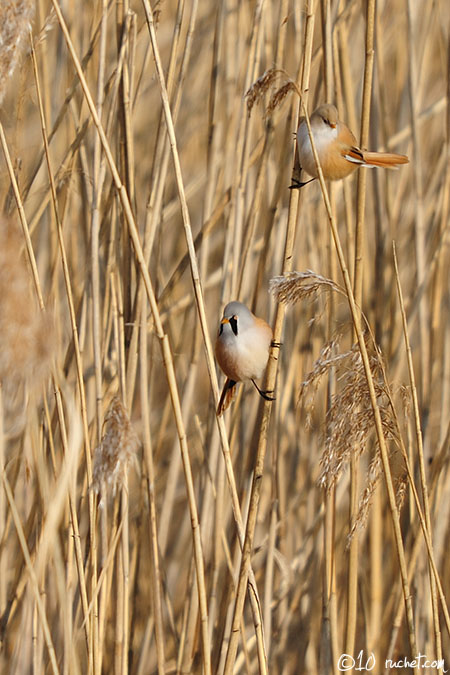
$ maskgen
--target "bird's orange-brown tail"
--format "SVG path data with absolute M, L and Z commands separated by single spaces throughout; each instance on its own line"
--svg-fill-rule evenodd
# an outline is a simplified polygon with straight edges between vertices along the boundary
M 236 391 L 236 381 L 227 378 L 225 382 L 219 402 L 217 409 L 217 416 L 221 416 L 230 405 L 235 395 Z
M 409 162 L 408 156 L 392 153 L 373 152 L 365 151 L 361 154 L 363 155 L 364 163 L 373 166 L 393 169 L 397 168 L 397 165 L 405 164 Z

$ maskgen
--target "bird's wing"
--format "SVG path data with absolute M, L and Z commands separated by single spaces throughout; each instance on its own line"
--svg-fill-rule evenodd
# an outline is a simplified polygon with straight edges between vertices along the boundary
M 355 146 L 351 146 L 350 148 L 346 149 L 343 153 L 344 158 L 353 163 L 360 165 L 365 165 L 365 161 L 363 153 L 360 149 Z

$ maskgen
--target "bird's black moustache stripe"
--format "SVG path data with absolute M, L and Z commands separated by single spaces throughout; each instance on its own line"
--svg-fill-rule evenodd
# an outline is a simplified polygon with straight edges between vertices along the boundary
M 223 332 L 223 328 L 225 323 L 229 323 L 234 334 L 236 337 L 238 334 L 238 325 L 237 318 L 238 317 L 234 316 L 228 319 L 228 320 L 224 319 L 221 323 L 219 329 L 219 336 L 221 336 Z
M 233 332 L 237 337 L 238 331 L 237 317 L 234 316 L 229 319 L 229 322 L 233 331 Z

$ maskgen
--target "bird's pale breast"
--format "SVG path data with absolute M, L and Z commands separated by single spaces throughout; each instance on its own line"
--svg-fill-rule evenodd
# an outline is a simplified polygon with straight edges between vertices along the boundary
M 236 336 L 230 332 L 224 332 L 217 338 L 215 351 L 218 363 L 225 374 L 232 380 L 239 381 L 254 379 L 259 379 L 262 375 L 267 364 L 272 335 L 272 331 L 266 322 L 255 318 L 255 326 L 248 327 Z
M 352 145 L 356 145 L 356 140 L 351 132 L 345 124 L 339 123 L 337 127 L 333 128 L 324 123 L 320 123 L 318 127 L 314 124 L 313 131 L 314 142 L 325 179 L 338 180 L 348 175 L 355 169 L 355 165 L 348 161 L 344 155 Z M 318 173 L 313 154 L 306 124 L 304 121 L 300 126 L 298 132 L 298 144 L 300 165 L 310 176 L 317 177 Z
M 299 127 L 297 135 L 299 158 L 301 167 L 311 176 L 317 177 L 317 169 L 312 151 L 312 149 L 307 127 L 306 122 L 302 122 Z M 314 142 L 322 168 L 326 159 L 326 153 L 329 149 L 331 144 L 336 140 L 337 132 L 337 128 L 334 129 L 324 124 L 318 129 L 312 127 Z

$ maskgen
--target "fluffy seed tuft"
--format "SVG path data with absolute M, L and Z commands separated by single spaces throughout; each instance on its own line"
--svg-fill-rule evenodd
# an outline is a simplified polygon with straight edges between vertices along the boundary
M 33 18 L 35 4 L 33 0 L 3 0 L 0 4 L 0 104 L 2 103 L 8 84 L 18 63 L 27 40 L 28 34 L 31 28 L 31 22 Z
M 115 395 L 110 404 L 104 422 L 104 432 L 101 442 L 97 447 L 94 454 L 93 481 L 93 489 L 97 494 L 102 493 L 102 497 L 109 492 L 115 497 L 117 489 L 122 486 L 125 474 L 131 461 L 135 459 L 140 443 L 136 433 L 129 419 L 126 411 L 119 397 Z
M 370 443 L 374 453 L 367 472 L 366 481 L 359 501 L 359 511 L 348 540 L 366 523 L 372 497 L 381 474 L 381 458 L 377 439 L 374 433 L 374 422 L 370 395 L 363 363 L 358 345 L 343 353 L 339 353 L 340 336 L 336 336 L 325 344 L 311 371 L 306 377 L 301 388 L 299 399 L 305 406 L 308 424 L 311 418 L 315 397 L 321 378 L 333 369 L 338 386 L 327 412 L 325 426 L 324 450 L 320 461 L 321 471 L 317 484 L 329 492 L 336 484 L 342 472 L 352 456 L 360 456 Z M 392 447 L 390 460 L 399 465 L 399 479 L 396 483 L 396 496 L 398 505 L 402 503 L 406 486 L 403 460 L 397 449 L 399 434 L 396 418 L 392 408 L 392 400 L 385 376 L 381 353 L 367 334 L 367 339 L 371 372 L 377 398 L 385 438 L 391 442 Z M 281 303 L 292 304 L 327 290 L 346 294 L 334 281 L 308 270 L 302 273 L 294 272 L 288 275 L 271 279 L 269 289 Z
M 269 89 L 277 77 L 279 72 L 277 69 L 272 68 L 264 72 L 250 87 L 245 94 L 245 98 L 246 98 L 248 115 L 250 116 L 252 110 L 255 104 L 260 101 L 265 94 Z
M 275 91 L 272 95 L 269 101 L 266 111 L 266 115 L 269 116 L 279 107 L 290 92 L 297 92 L 297 86 L 292 80 L 288 80 L 288 81 Z
M 280 302 L 287 304 L 293 304 L 310 296 L 316 295 L 323 290 L 331 290 L 342 293 L 342 289 L 332 280 L 310 270 L 304 272 L 292 272 L 285 276 L 278 276 L 271 279 L 269 283 L 269 290 L 276 298 Z

